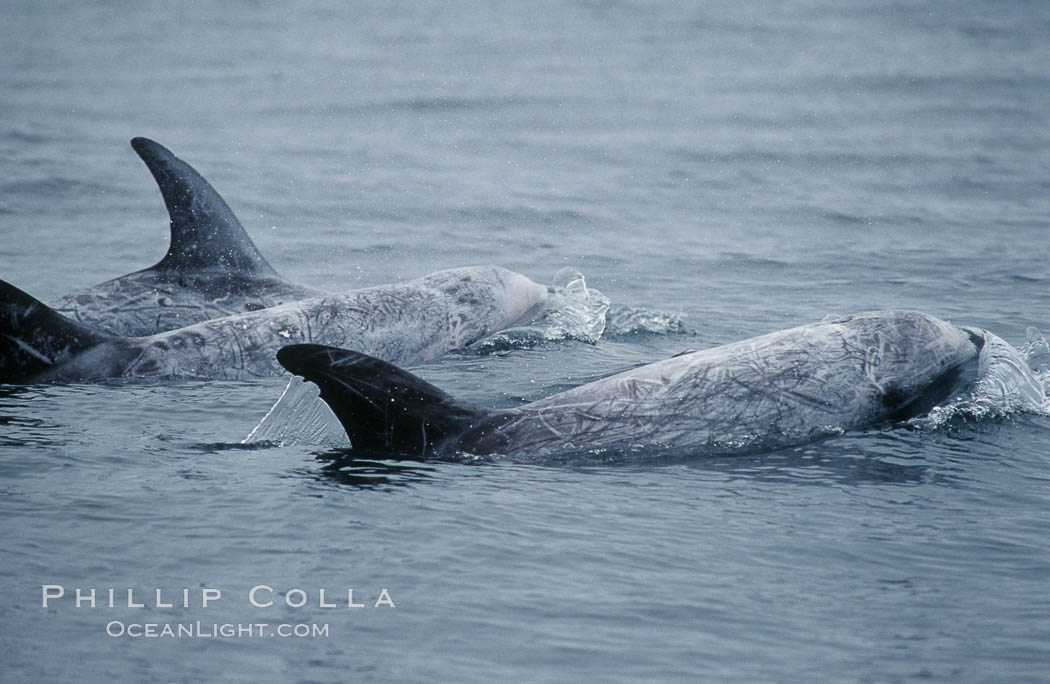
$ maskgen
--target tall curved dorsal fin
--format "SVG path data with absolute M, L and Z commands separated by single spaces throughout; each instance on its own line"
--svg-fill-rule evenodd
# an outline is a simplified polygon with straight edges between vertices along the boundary
M 131 145 L 145 163 L 157 182 L 169 212 L 171 241 L 168 252 L 163 259 L 148 270 L 173 271 L 236 272 L 257 277 L 279 277 L 276 272 L 261 255 L 230 208 L 214 188 L 192 167 L 175 156 L 162 145 L 142 136 L 131 139 Z

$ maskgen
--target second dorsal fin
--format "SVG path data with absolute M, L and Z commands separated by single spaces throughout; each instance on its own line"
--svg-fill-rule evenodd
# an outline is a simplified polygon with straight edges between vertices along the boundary
M 230 208 L 214 188 L 191 166 L 175 156 L 162 145 L 144 137 L 132 138 L 131 144 L 150 170 L 162 193 L 170 218 L 171 244 L 164 258 L 148 270 L 238 273 L 255 277 L 278 277 L 276 272 L 261 255 Z
M 354 448 L 389 451 L 424 458 L 449 441 L 453 440 L 491 412 L 464 404 L 411 373 L 373 357 L 350 350 L 313 344 L 283 346 L 277 353 L 277 359 L 287 370 L 318 385 L 321 395 L 343 426 Z
M 10 284 L 0 280 L 0 384 L 31 382 L 33 377 L 56 367 L 83 351 L 108 340 L 110 337 L 61 315 L 30 295 Z

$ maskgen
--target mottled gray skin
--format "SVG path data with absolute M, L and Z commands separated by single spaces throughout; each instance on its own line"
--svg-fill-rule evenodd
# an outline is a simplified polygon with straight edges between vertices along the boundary
M 128 336 L 145 336 L 188 326 L 204 321 L 246 312 L 251 312 L 322 295 L 320 291 L 291 283 L 279 277 L 270 278 L 246 277 L 238 273 L 216 274 L 186 271 L 181 273 L 148 269 L 120 277 L 62 297 L 52 304 L 52 308 L 67 317 L 113 335 Z
M 688 353 L 599 380 L 512 410 L 494 411 L 438 450 L 483 454 L 532 455 L 578 449 L 659 445 L 694 448 L 705 453 L 737 453 L 791 446 L 879 422 L 902 412 L 948 373 L 976 359 L 979 350 L 969 334 L 937 318 L 917 312 L 875 312 L 786 330 L 707 350 Z
M 130 142 L 156 180 L 170 217 L 170 245 L 165 257 L 153 266 L 68 294 L 50 303 L 50 308 L 69 319 L 109 335 L 140 337 L 189 326 L 212 319 L 255 311 L 310 298 L 323 297 L 330 293 L 285 281 L 263 257 L 227 203 L 202 175 L 159 143 L 138 136 Z M 665 314 L 621 307 L 616 314 L 606 313 L 613 331 L 623 334 L 684 330 L 680 320 Z
M 548 289 L 519 274 L 497 267 L 469 267 L 438 272 L 403 284 L 378 286 L 345 294 L 311 298 L 260 311 L 225 317 L 146 337 L 111 338 L 31 378 L 28 382 L 83 382 L 118 377 L 162 376 L 239 379 L 276 375 L 282 372 L 274 356 L 279 347 L 296 342 L 314 342 L 355 348 L 387 361 L 405 364 L 417 363 L 465 346 L 488 333 L 528 321 L 547 304 Z
M 141 336 L 183 327 L 214 318 L 258 310 L 324 294 L 320 291 L 292 283 L 282 278 L 261 255 L 226 202 L 196 170 L 156 142 L 139 137 L 130 142 L 157 181 L 170 216 L 170 246 L 164 258 L 155 265 L 64 296 L 51 304 L 52 308 L 68 318 L 112 335 Z

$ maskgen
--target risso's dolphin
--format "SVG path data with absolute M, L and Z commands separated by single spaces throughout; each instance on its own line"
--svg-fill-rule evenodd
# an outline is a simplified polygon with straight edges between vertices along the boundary
M 852 429 L 921 415 L 977 380 L 986 332 L 961 328 L 918 312 L 891 311 L 861 314 L 786 330 L 710 349 L 685 353 L 601 379 L 517 408 L 492 410 L 464 404 L 410 373 L 360 353 L 316 345 L 287 346 L 277 353 L 282 366 L 319 386 L 321 397 L 335 413 L 354 447 L 420 457 L 461 453 L 519 456 L 612 447 L 684 447 L 705 454 L 756 452 L 804 443 Z M 1029 392 L 1044 393 L 1033 379 Z
M 170 246 L 165 256 L 155 265 L 62 297 L 51 305 L 55 310 L 76 321 L 113 335 L 142 336 L 183 327 L 214 318 L 261 309 L 322 294 L 317 290 L 291 283 L 280 276 L 259 252 L 226 202 L 199 173 L 160 144 L 143 137 L 136 137 L 130 142 L 152 174 L 160 189 L 170 217 Z
M 395 363 L 417 363 L 468 345 L 487 334 L 527 322 L 547 307 L 551 300 L 551 291 L 524 276 L 499 267 L 453 268 L 400 284 L 377 286 L 344 294 L 310 298 L 262 310 L 219 318 L 171 331 L 143 337 L 119 337 L 108 335 L 66 318 L 15 287 L 0 281 L 0 383 L 82 382 L 119 377 L 162 376 L 237 379 L 274 375 L 282 371 L 274 356 L 279 347 L 289 343 L 312 342 L 350 346 Z
M 229 315 L 255 311 L 308 298 L 322 297 L 330 293 L 289 282 L 278 274 L 258 250 L 227 203 L 197 171 L 160 144 L 143 137 L 135 137 L 130 144 L 146 164 L 161 190 L 170 218 L 170 245 L 167 254 L 155 265 L 64 296 L 51 304 L 56 311 L 103 334 L 126 336 L 146 336 Z M 685 330 L 677 315 L 619 306 L 603 311 L 602 320 L 614 334 L 626 334 Z

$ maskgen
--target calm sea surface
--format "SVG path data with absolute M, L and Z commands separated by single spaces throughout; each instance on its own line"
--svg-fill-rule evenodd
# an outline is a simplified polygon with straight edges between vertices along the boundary
M 138 3 L 5 1 L 0 38 L 0 276 L 44 300 L 150 265 L 167 250 L 167 216 L 155 183 L 127 143 L 136 134 L 153 137 L 200 170 L 225 197 L 271 264 L 292 281 L 336 291 L 401 280 L 451 266 L 496 263 L 546 283 L 564 266 L 577 268 L 616 304 L 675 314 L 685 325 L 490 355 L 454 354 L 413 370 L 455 395 L 485 405 L 515 405 L 639 363 L 862 309 L 914 308 L 1023 343 L 1027 326 L 1050 328 L 1050 9 L 1045 2 L 542 3 L 322 2 Z M 865 430 L 801 448 L 732 459 L 639 452 L 634 459 L 527 463 L 360 462 L 331 444 L 241 443 L 283 392 L 287 378 L 255 382 L 196 381 L 0 388 L 0 679 L 11 681 L 281 680 L 286 681 L 1040 681 L 1050 670 L 1050 417 L 1020 414 L 930 430 Z M 136 625 L 197 625 L 207 634 L 225 624 L 324 627 L 327 636 L 111 636 Z M 61 585 L 66 595 L 42 608 L 42 585 Z M 96 608 L 74 601 L 96 588 Z

